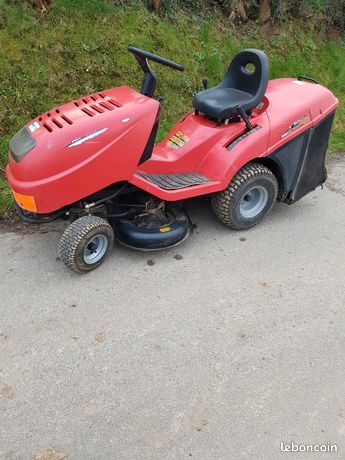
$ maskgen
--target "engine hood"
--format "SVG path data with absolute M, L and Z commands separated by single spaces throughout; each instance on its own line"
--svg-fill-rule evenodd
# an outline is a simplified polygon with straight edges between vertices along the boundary
M 143 113 L 150 109 L 151 103 L 157 104 L 157 102 L 125 86 L 90 95 L 63 105 L 37 117 L 31 121 L 16 134 L 10 141 L 9 148 L 11 169 L 18 179 L 40 180 L 47 177 L 47 175 L 57 174 L 83 162 L 101 150 L 114 144 L 114 140 L 133 130 Z
M 8 179 L 13 190 L 19 193 L 33 195 L 40 205 L 40 212 L 47 212 L 76 201 L 116 182 L 131 179 L 144 150 L 156 119 L 159 108 L 159 102 L 145 96 L 126 86 L 122 86 L 89 95 L 65 104 L 35 118 L 26 125 L 11 139 L 9 147 L 9 163 L 6 170 Z

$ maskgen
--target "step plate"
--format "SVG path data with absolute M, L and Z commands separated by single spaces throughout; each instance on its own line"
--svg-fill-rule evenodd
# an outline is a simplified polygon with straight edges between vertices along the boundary
M 136 174 L 155 185 L 162 189 L 169 190 L 183 189 L 184 188 L 197 185 L 201 185 L 210 182 L 210 179 L 206 177 L 195 172 L 172 174 L 149 174 L 138 172 Z

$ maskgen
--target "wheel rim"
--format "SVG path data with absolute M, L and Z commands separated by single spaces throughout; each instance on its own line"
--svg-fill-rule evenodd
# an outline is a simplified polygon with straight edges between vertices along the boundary
M 106 236 L 101 234 L 95 236 L 87 242 L 83 254 L 83 259 L 86 264 L 90 265 L 96 263 L 103 257 L 107 250 L 108 246 L 108 240 Z
M 267 203 L 268 199 L 268 193 L 265 187 L 259 186 L 255 186 L 248 190 L 242 198 L 240 204 L 240 212 L 243 217 L 248 219 L 253 218 L 259 215 L 265 207 Z

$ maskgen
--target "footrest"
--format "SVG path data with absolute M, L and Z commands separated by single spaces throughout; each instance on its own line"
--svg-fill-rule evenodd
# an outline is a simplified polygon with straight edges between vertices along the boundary
M 137 171 L 136 174 L 141 177 L 162 189 L 169 190 L 174 190 L 204 184 L 211 181 L 210 179 L 196 172 L 181 173 L 175 174 L 148 174 L 141 172 Z

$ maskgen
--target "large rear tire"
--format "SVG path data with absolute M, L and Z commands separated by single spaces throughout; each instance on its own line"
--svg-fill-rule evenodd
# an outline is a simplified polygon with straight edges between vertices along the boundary
M 215 215 L 223 224 L 236 230 L 247 230 L 256 225 L 265 218 L 272 208 L 277 199 L 278 191 L 278 183 L 273 173 L 266 167 L 256 162 L 252 162 L 242 167 L 234 177 L 226 189 L 218 193 L 212 194 L 212 208 Z
M 114 231 L 107 221 L 99 217 L 90 215 L 82 217 L 74 221 L 64 232 L 59 243 L 58 250 L 58 255 L 62 262 L 70 269 L 79 273 L 85 273 L 90 271 L 102 264 L 113 246 L 114 238 Z

